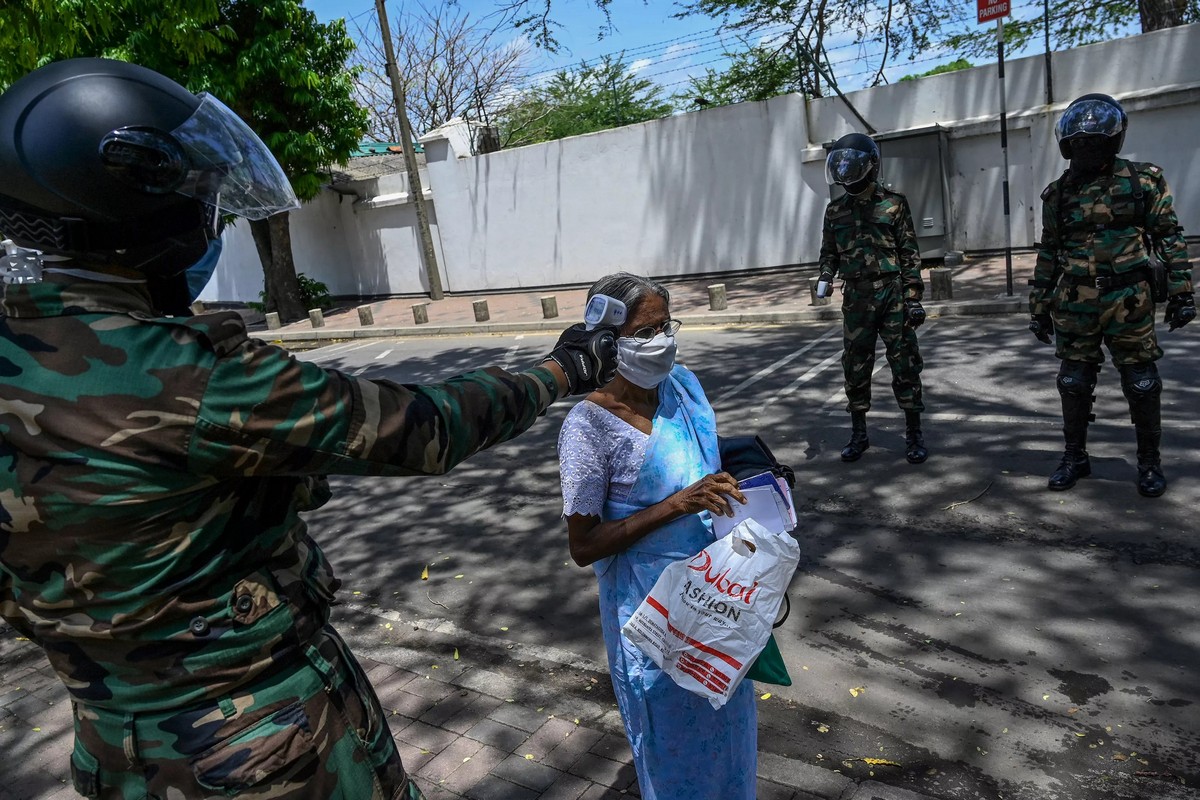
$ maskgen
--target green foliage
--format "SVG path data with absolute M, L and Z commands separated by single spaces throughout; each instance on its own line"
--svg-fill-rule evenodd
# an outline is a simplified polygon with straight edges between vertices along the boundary
M 128 60 L 159 71 L 195 91 L 208 91 L 236 110 L 264 140 L 281 163 L 300 199 L 312 199 L 319 191 L 330 165 L 347 161 L 366 126 L 367 114 L 353 100 L 352 75 L 345 64 L 354 47 L 342 20 L 322 25 L 300 0 L 15 0 L 0 4 L 0 52 L 16 52 L 16 59 L 0 59 L 0 85 L 48 62 L 74 56 L 104 56 Z
M 311 309 L 315 308 L 328 309 L 334 305 L 326 284 L 320 281 L 310 278 L 303 273 L 298 273 L 297 278 L 302 302 L 305 309 Z M 260 312 L 265 312 L 269 302 L 267 290 L 259 291 L 260 303 L 247 303 L 248 307 Z
M 0 5 L 0 82 L 0 90 L 32 70 L 56 60 L 82 56 L 104 56 L 129 60 L 133 54 L 156 50 L 172 54 L 175 60 L 185 64 L 195 64 L 222 48 L 222 32 L 218 15 L 218 0 L 4 0 Z
M 542 87 L 527 91 L 497 115 L 502 141 L 506 146 L 548 141 L 661 118 L 674 112 L 673 104 L 663 96 L 662 87 L 631 72 L 621 57 L 606 56 L 595 65 L 581 64 L 577 70 L 560 70 Z
M 952 72 L 968 69 L 973 66 L 969 61 L 963 58 L 959 58 L 951 62 L 934 68 L 922 73 L 906 75 L 899 79 L 902 81 L 909 81 L 924 77 Z
M 801 91 L 802 75 L 792 50 L 756 46 L 740 53 L 725 53 L 731 60 L 729 67 L 723 72 L 708 68 L 703 76 L 691 78 L 689 91 L 675 95 L 676 102 L 685 109 L 689 104 L 698 105 L 695 101 L 699 98 L 707 101 L 706 105 L 726 105 L 740 102 L 765 100 L 783 94 Z

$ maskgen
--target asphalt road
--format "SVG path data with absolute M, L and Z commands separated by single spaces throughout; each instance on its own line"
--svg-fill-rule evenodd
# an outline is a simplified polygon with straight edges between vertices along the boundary
M 932 319 L 921 331 L 930 460 L 914 467 L 903 458 L 903 415 L 895 406 L 881 352 L 870 424 L 871 448 L 859 463 L 843 464 L 837 456 L 849 432 L 841 384 L 840 329 L 834 325 L 682 330 L 680 359 L 701 377 L 724 434 L 760 433 L 796 472 L 802 561 L 792 585 L 793 613 L 776 635 L 795 682 L 760 704 L 760 750 L 944 798 L 1084 799 L 1200 797 L 1200 692 L 1195 685 L 1200 652 L 1200 543 L 1193 520 L 1200 496 L 1199 329 L 1164 333 L 1164 467 L 1171 485 L 1163 498 L 1149 500 L 1135 493 L 1135 440 L 1115 368 L 1102 369 L 1089 445 L 1094 475 L 1065 494 L 1044 489 L 1062 451 L 1053 352 L 1024 331 L 1023 316 Z M 434 664 L 455 648 L 505 674 L 612 707 L 604 676 L 593 574 L 569 561 L 556 462 L 556 436 L 570 402 L 562 402 L 519 439 L 478 455 L 446 476 L 404 479 L 334 479 L 335 499 L 308 519 L 345 583 L 338 620 L 356 649 L 426 648 Z M 433 339 L 367 340 L 310 351 L 301 357 L 355 373 L 403 382 L 432 382 L 482 365 L 529 366 L 552 345 L 552 335 L 528 334 Z

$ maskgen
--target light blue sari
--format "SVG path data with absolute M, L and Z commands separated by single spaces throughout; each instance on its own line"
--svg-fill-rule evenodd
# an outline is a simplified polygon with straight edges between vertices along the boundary
M 688 515 L 657 529 L 623 552 L 596 562 L 602 627 L 615 692 L 633 754 L 643 800 L 754 800 L 756 787 L 757 715 L 752 683 L 746 680 L 720 710 L 714 710 L 705 698 L 679 687 L 619 631 L 648 593 L 668 564 L 694 555 L 714 540 L 707 515 Z M 626 502 L 608 500 L 602 513 L 605 521 L 625 518 L 664 499 L 708 474 L 720 471 L 715 416 L 694 374 L 678 365 L 659 387 L 659 401 L 641 470 Z

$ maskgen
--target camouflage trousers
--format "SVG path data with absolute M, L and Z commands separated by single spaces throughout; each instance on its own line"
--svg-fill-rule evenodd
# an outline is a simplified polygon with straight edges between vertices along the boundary
M 1157 342 L 1154 324 L 1154 306 L 1148 283 L 1142 282 L 1103 293 L 1095 287 L 1084 285 L 1072 285 L 1063 280 L 1056 289 L 1051 304 L 1051 312 L 1056 334 L 1056 354 L 1059 359 L 1099 364 L 1103 363 L 1102 343 L 1107 347 L 1115 365 L 1141 364 L 1158 360 L 1164 354 Z
M 229 797 L 298 800 L 422 800 L 421 792 L 407 778 L 383 711 L 365 675 L 339 636 L 328 625 L 309 647 L 305 662 L 271 674 L 234 693 L 187 709 L 147 713 L 123 713 L 74 704 L 75 744 L 70 765 L 75 788 L 83 797 L 128 800 L 187 800 Z
M 871 377 L 875 366 L 877 338 L 884 341 L 886 358 L 892 374 L 892 390 L 899 406 L 903 410 L 924 411 L 920 376 L 923 366 L 915 330 L 904 325 L 903 290 L 898 276 L 874 282 L 846 282 L 843 291 L 843 345 L 842 364 L 844 372 L 848 411 L 869 411 L 871 404 Z

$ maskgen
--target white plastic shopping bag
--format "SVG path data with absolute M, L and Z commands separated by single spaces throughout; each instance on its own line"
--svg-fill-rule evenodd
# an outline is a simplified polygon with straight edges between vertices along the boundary
M 784 595 L 799 561 L 799 544 L 788 533 L 772 533 L 749 518 L 695 556 L 669 565 L 621 631 L 680 686 L 706 697 L 715 709 L 725 704 L 768 641 Z

